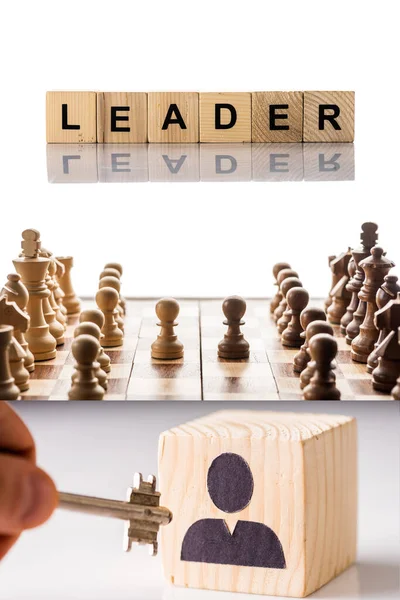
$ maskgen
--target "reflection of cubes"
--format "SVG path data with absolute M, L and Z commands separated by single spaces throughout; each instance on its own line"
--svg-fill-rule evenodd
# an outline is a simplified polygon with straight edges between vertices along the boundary
M 99 181 L 111 183 L 138 182 L 144 182 L 148 181 L 148 144 L 98 144 L 98 161 Z
M 303 181 L 303 151 L 302 144 L 294 143 L 279 143 L 257 144 L 252 144 L 252 176 L 254 181 Z
M 162 502 L 174 515 L 173 522 L 162 530 L 162 550 L 164 569 L 167 579 L 174 585 L 213 590 L 297 597 L 307 596 L 335 577 L 354 562 L 356 553 L 357 499 L 357 436 L 355 419 L 346 416 L 242 411 L 222 411 L 172 429 L 161 434 L 159 446 L 159 467 Z
M 251 144 L 235 143 L 237 144 L 201 144 L 200 149 L 200 169 L 202 181 L 251 181 Z
M 303 145 L 304 163 L 304 178 L 308 181 L 337 181 L 354 180 L 355 174 L 354 144 L 344 143 L 309 143 Z
M 199 181 L 200 177 L 199 150 L 199 144 L 150 144 L 148 152 L 149 176 L 151 182 L 188 182 Z
M 98 178 L 97 171 L 97 144 L 47 144 L 46 150 L 47 158 L 47 170 L 49 183 L 97 183 Z

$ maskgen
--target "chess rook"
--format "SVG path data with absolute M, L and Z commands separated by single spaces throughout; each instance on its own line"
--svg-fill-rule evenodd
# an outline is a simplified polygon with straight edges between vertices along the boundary
M 336 386 L 336 378 L 332 367 L 332 363 L 337 355 L 338 347 L 337 342 L 333 336 L 321 333 L 313 336 L 309 343 L 309 348 L 312 360 L 315 364 L 315 370 L 310 382 L 303 390 L 303 400 L 340 400 L 341 396 L 340 392 Z
M 64 293 L 63 304 L 65 306 L 68 315 L 72 315 L 80 313 L 81 306 L 80 301 L 76 295 L 72 283 L 71 274 L 71 270 L 73 266 L 73 257 L 69 256 L 64 257 L 57 257 L 57 260 L 63 265 L 65 269 L 64 274 L 59 278 L 58 282 L 61 288 Z
M 8 325 L 0 325 L 0 400 L 8 401 L 11 400 L 18 400 L 20 396 L 20 391 L 16 384 L 11 374 L 9 363 L 9 351 L 13 335 L 13 327 Z
M 90 335 L 94 337 L 99 343 L 99 350 L 97 355 L 96 360 L 93 364 L 95 369 L 94 374 L 100 384 L 106 391 L 108 386 L 108 381 L 106 372 L 102 369 L 99 361 L 99 357 L 102 350 L 100 345 L 101 333 L 99 326 L 92 322 L 82 322 L 76 328 L 74 332 L 74 339 L 82 335 Z
M 119 298 L 118 293 L 114 288 L 108 287 L 104 287 L 99 289 L 96 295 L 96 302 L 99 308 L 102 312 L 104 316 L 104 324 L 101 331 L 104 336 L 101 340 L 101 345 L 104 347 L 115 347 L 123 345 L 123 333 L 119 328 L 115 320 L 115 313 L 118 303 Z
M 287 295 L 290 290 L 295 287 L 302 287 L 302 282 L 296 277 L 289 277 L 283 280 L 280 287 L 282 294 L 282 300 L 278 308 L 274 314 L 278 314 L 283 310 L 282 315 L 278 318 L 277 323 L 277 329 L 279 334 L 283 333 L 287 327 L 291 319 L 291 310 L 288 306 Z
M 323 309 L 312 307 L 307 307 L 300 313 L 300 324 L 303 330 L 300 336 L 304 343 L 302 345 L 298 353 L 294 356 L 293 363 L 293 371 L 300 374 L 307 366 L 311 358 L 308 349 L 308 343 L 306 339 L 306 330 L 309 324 L 315 321 L 326 321 L 326 314 Z
M 111 370 L 111 361 L 109 357 L 105 352 L 102 346 L 102 342 L 104 338 L 102 331 L 105 321 L 104 315 L 100 309 L 88 309 L 81 312 L 80 317 L 80 323 L 91 322 L 95 324 L 99 327 L 101 333 L 100 338 L 100 343 L 101 345 L 99 354 L 97 359 L 101 367 L 105 373 L 109 373 Z
M 307 307 L 309 300 L 309 294 L 303 287 L 294 287 L 289 290 L 286 296 L 287 302 L 290 312 L 290 321 L 281 336 L 281 341 L 283 346 L 298 348 L 302 345 L 303 339 L 301 336 L 304 330 L 301 324 L 300 317 L 301 312 Z
M 219 358 L 230 359 L 245 359 L 249 358 L 250 350 L 249 344 L 241 331 L 240 327 L 246 323 L 242 319 L 246 311 L 246 303 L 244 299 L 238 296 L 231 296 L 223 300 L 222 309 L 225 316 L 224 325 L 228 325 L 228 329 L 224 336 L 223 340 L 218 345 L 218 354 Z
M 376 303 L 379 310 L 383 309 L 390 301 L 397 298 L 397 295 L 400 291 L 400 286 L 398 283 L 398 277 L 394 275 L 386 275 L 384 282 L 377 292 L 376 297 Z M 367 369 L 368 373 L 372 373 L 374 369 L 378 366 L 379 359 L 379 355 L 377 351 L 378 347 L 381 345 L 385 338 L 390 332 L 386 328 L 386 324 L 383 320 L 381 328 L 380 321 L 375 319 L 375 325 L 378 330 L 378 339 L 371 354 L 369 355 L 367 363 Z
M 274 297 L 271 301 L 270 306 L 270 312 L 273 314 L 275 310 L 279 305 L 279 304 L 282 299 L 282 295 L 279 290 L 278 275 L 283 269 L 291 269 L 290 264 L 285 262 L 281 262 L 275 264 L 273 268 L 273 276 L 275 281 L 274 285 L 278 287 L 278 289 Z
M 99 342 L 91 335 L 81 335 L 73 341 L 71 350 L 75 360 L 74 371 L 72 378 L 72 384 L 68 396 L 68 400 L 102 400 L 104 397 L 104 389 L 100 384 L 95 374 L 97 366 L 96 360 L 99 350 Z
M 307 352 L 309 356 L 309 360 L 307 363 L 307 365 L 301 373 L 300 378 L 300 389 L 304 389 L 310 382 L 311 379 L 315 372 L 315 362 L 311 358 L 309 347 L 310 342 L 313 337 L 318 334 L 326 334 L 332 336 L 334 335 L 333 327 L 327 322 L 325 316 L 325 320 L 317 320 L 310 323 L 307 327 L 305 331 L 307 348 Z
M 156 339 L 151 346 L 151 355 L 153 359 L 170 360 L 179 359 L 183 357 L 184 353 L 184 349 L 183 345 L 178 339 L 173 329 L 179 324 L 176 321 L 179 314 L 180 307 L 178 302 L 172 298 L 162 298 L 157 303 L 155 309 L 156 314 L 159 320 L 157 324 L 160 328 L 160 332 Z

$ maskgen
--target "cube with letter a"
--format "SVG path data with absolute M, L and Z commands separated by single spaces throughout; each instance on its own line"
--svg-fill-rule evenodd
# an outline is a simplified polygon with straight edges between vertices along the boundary
M 349 416 L 245 411 L 221 411 L 161 433 L 159 445 L 159 465 L 160 487 L 164 505 L 169 507 L 174 516 L 171 524 L 162 531 L 162 551 L 164 571 L 168 581 L 178 586 L 213 590 L 282 596 L 305 597 L 318 589 L 354 563 L 356 552 L 357 505 L 357 432 L 355 419 Z

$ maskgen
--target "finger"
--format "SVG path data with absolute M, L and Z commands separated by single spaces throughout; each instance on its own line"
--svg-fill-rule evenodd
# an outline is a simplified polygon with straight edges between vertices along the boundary
M 6 402 L 0 400 L 0 451 L 19 454 L 35 462 L 35 446 L 34 441 L 28 429 L 21 419 Z
M 48 475 L 29 461 L 20 457 L 11 456 L 6 454 L 0 454 L 0 535 L 11 536 L 19 534 L 22 530 L 32 528 L 41 524 L 47 520 L 57 505 L 57 493 L 54 483 Z
M 11 548 L 16 542 L 17 541 L 19 536 L 1 536 L 0 534 L 0 560 L 4 557 Z

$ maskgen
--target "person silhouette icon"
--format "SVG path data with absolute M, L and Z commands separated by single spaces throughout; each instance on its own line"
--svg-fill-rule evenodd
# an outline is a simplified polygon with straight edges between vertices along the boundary
M 274 531 L 262 523 L 238 520 L 235 528 L 231 534 L 224 519 L 206 518 L 195 522 L 187 531 L 184 537 L 181 550 L 181 561 L 283 569 L 287 567 L 281 543 Z M 239 512 L 248 506 L 252 498 L 254 487 L 253 477 L 249 466 L 245 460 L 237 454 L 231 453 L 223 453 L 213 460 L 209 468 L 207 476 L 207 488 L 211 499 L 217 508 L 226 513 L 232 513 Z

